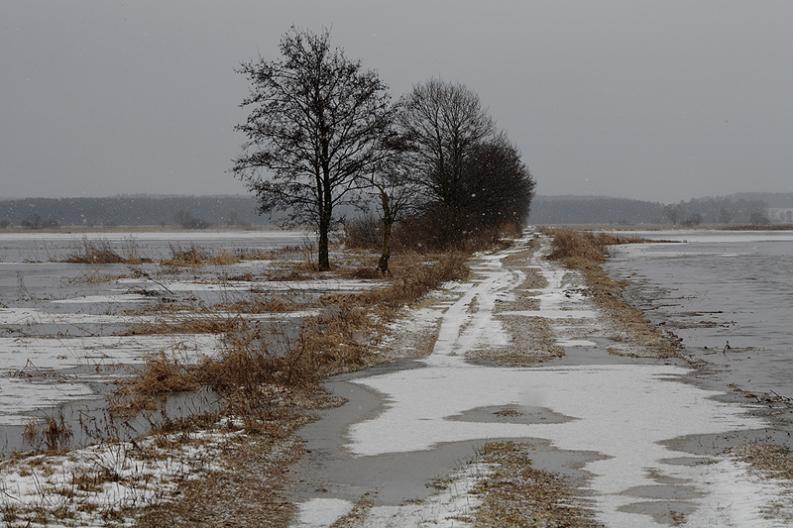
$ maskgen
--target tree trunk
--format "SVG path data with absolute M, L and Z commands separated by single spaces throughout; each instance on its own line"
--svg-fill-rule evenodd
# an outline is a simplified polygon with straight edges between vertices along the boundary
M 378 270 L 383 274 L 389 274 L 390 244 L 392 226 L 392 222 L 389 220 L 384 220 L 383 225 L 383 241 L 382 252 L 378 264 Z
M 379 258 L 378 269 L 384 275 L 389 273 L 390 245 L 391 233 L 395 215 L 392 214 L 390 201 L 388 193 L 381 189 L 380 194 L 382 211 L 383 215 L 382 219 L 383 223 L 383 241 L 381 257 Z
M 318 254 L 318 271 L 330 271 L 329 254 L 329 246 L 328 235 L 330 221 L 325 216 L 324 212 L 321 216 L 319 227 Z
M 328 239 L 330 226 L 332 221 L 333 205 L 331 190 L 330 171 L 327 161 L 323 161 L 322 168 L 322 180 L 321 207 L 319 231 L 318 254 L 318 269 L 321 271 L 330 271 Z M 326 141 L 323 144 L 323 160 L 327 160 L 327 154 L 328 150 Z

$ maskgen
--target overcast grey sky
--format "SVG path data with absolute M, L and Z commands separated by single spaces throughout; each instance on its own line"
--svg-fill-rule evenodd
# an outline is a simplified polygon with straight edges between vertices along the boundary
M 100 196 L 121 193 L 240 193 L 245 189 L 226 172 L 242 141 L 232 126 L 244 117 L 237 105 L 248 87 L 233 71 L 239 62 L 257 55 L 276 56 L 279 36 L 292 24 L 311 29 L 331 26 L 336 42 L 377 70 L 399 96 L 414 83 L 435 76 L 461 81 L 477 91 L 491 112 L 523 152 L 543 194 L 600 194 L 668 201 L 702 195 L 749 191 L 793 191 L 793 0 L 611 0 L 481 1 L 457 0 L 344 1 L 148 0 L 1 0 L 0 5 L 0 197 L 39 196 Z

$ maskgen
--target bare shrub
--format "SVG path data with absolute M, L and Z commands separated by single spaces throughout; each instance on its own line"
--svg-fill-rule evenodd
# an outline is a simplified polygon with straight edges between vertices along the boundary
M 239 255 L 226 250 L 222 250 L 215 253 L 211 253 L 195 245 L 185 248 L 173 244 L 170 245 L 171 257 L 160 261 L 160 265 L 175 267 L 199 267 L 207 265 L 229 265 L 238 263 L 242 260 Z
M 74 253 L 67 261 L 73 263 L 106 264 L 110 264 L 123 263 L 124 259 L 114 250 L 109 242 L 105 241 L 90 241 L 84 238 L 83 243 L 82 253 Z
M 356 249 L 365 249 L 380 248 L 382 241 L 382 224 L 378 219 L 372 216 L 367 216 L 345 221 L 343 228 L 343 243 L 347 248 Z
M 182 316 L 170 320 L 166 318 L 162 321 L 150 323 L 140 323 L 132 325 L 125 330 L 121 335 L 152 335 L 175 334 L 204 334 L 208 333 L 219 334 L 224 334 L 235 329 L 240 324 L 240 318 L 234 315 L 223 315 L 206 311 L 200 311 L 192 315 Z
M 639 237 L 628 237 L 620 236 L 609 233 L 598 233 L 579 231 L 567 228 L 547 229 L 546 233 L 553 237 L 552 250 L 548 258 L 553 260 L 579 259 L 585 262 L 604 262 L 608 255 L 608 246 L 621 244 L 642 243 L 648 241 Z
M 150 356 L 145 362 L 143 370 L 137 375 L 129 379 L 120 382 L 120 388 L 114 396 L 111 407 L 114 412 L 122 414 L 136 413 L 141 410 L 156 410 L 158 398 L 170 393 L 194 390 L 200 387 L 200 382 L 194 367 L 180 360 L 177 356 L 160 353 Z
M 23 431 L 23 439 L 30 445 L 37 449 L 41 447 L 48 451 L 59 451 L 66 448 L 71 440 L 73 433 L 71 427 L 66 422 L 62 414 L 58 419 L 51 417 L 43 423 L 37 420 L 32 419 L 26 422 Z

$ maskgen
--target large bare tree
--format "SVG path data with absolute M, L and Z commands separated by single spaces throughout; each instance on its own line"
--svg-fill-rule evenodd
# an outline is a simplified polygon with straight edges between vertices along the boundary
M 379 155 L 378 142 L 391 119 L 391 105 L 387 87 L 374 71 L 364 69 L 360 61 L 348 59 L 343 50 L 332 46 L 328 30 L 317 34 L 293 28 L 281 38 L 280 49 L 282 58 L 278 60 L 260 60 L 243 63 L 239 70 L 251 83 L 250 95 L 240 105 L 251 110 L 247 120 L 236 128 L 247 136 L 242 155 L 235 160 L 233 171 L 258 196 L 261 212 L 287 211 L 287 222 L 313 225 L 318 234 L 318 264 L 321 271 L 330 269 L 328 250 L 329 232 L 335 220 L 333 208 L 353 201 L 360 186 L 360 175 L 371 170 Z
M 494 134 L 495 128 L 492 120 L 482 106 L 477 94 L 462 84 L 433 79 L 422 84 L 416 85 L 408 95 L 402 98 L 397 121 L 402 133 L 409 144 L 412 154 L 412 166 L 417 182 L 423 189 L 429 201 L 453 209 L 459 208 L 463 200 L 461 183 L 467 155 L 474 146 Z

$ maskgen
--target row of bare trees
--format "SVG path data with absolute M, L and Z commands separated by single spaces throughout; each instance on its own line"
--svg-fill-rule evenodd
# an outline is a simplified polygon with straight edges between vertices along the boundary
M 535 183 L 518 152 L 485 111 L 477 95 L 465 86 L 436 79 L 415 86 L 412 91 L 395 102 L 379 76 L 332 45 L 328 30 L 317 34 L 293 28 L 281 38 L 281 59 L 248 61 L 238 70 L 250 81 L 251 91 L 241 104 L 250 111 L 246 121 L 237 127 L 247 138 L 242 154 L 234 161 L 233 172 L 257 195 L 261 212 L 286 211 L 288 222 L 313 225 L 318 233 L 318 261 L 321 271 L 330 269 L 328 247 L 330 230 L 340 219 L 336 212 L 342 206 L 377 209 L 380 216 L 383 246 L 379 269 L 387 272 L 393 226 L 418 220 L 433 226 L 432 242 L 437 246 L 451 246 L 465 242 L 467 238 L 508 223 L 520 225 L 527 217 Z

